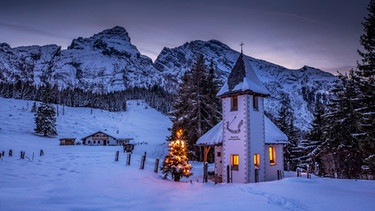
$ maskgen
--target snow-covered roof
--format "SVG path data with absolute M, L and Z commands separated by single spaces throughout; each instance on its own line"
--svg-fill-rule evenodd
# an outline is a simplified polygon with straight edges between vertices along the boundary
M 197 140 L 196 144 L 199 145 L 218 145 L 222 143 L 223 124 L 223 121 L 220 121 L 220 122 L 208 131 L 202 136 Z
M 248 92 L 267 96 L 270 94 L 268 90 L 262 84 L 256 74 L 249 60 L 244 57 L 242 53 L 241 53 L 233 68 L 232 69 L 227 81 L 217 94 L 218 97 L 226 95 L 236 94 L 239 93 Z
M 265 143 L 268 144 L 286 144 L 288 139 L 286 135 L 268 118 L 264 115 L 265 127 Z M 219 123 L 212 128 L 197 140 L 196 144 L 199 145 L 218 145 L 222 143 L 223 121 L 220 121 Z
M 264 116 L 265 126 L 265 143 L 268 144 L 277 144 L 281 143 L 282 144 L 286 144 L 288 140 L 288 137 L 271 121 L 268 117 Z

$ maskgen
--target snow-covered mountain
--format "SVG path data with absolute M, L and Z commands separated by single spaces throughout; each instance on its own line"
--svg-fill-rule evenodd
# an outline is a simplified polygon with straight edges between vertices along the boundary
M 196 58 L 199 54 L 203 54 L 208 65 L 211 59 L 216 67 L 217 74 L 224 82 L 240 53 L 217 40 L 203 41 L 193 41 L 172 49 L 165 47 L 154 62 L 148 57 L 141 54 L 133 44 L 126 30 L 122 27 L 118 26 L 105 30 L 88 38 L 75 38 L 67 49 L 62 50 L 60 46 L 55 45 L 37 46 L 29 46 L 12 48 L 6 43 L 0 44 L 0 81 L 15 82 L 19 80 L 26 81 L 38 85 L 47 83 L 57 84 L 61 87 L 76 87 L 99 92 L 104 92 L 116 90 L 121 90 L 131 87 L 149 87 L 155 85 L 163 86 L 168 92 L 176 92 L 180 80 L 185 71 L 190 69 Z M 246 56 L 250 61 L 259 78 L 272 94 L 266 101 L 266 111 L 272 115 L 276 115 L 283 100 L 288 99 L 294 111 L 295 124 L 302 129 L 307 129 L 312 118 L 312 112 L 316 98 L 320 99 L 325 97 L 336 78 L 335 76 L 317 69 L 309 67 L 293 70 L 261 60 Z
M 105 91 L 122 90 L 133 86 L 144 87 L 151 86 L 155 84 L 160 84 L 161 79 L 150 58 L 141 54 L 136 47 L 132 44 L 127 32 L 124 28 L 116 26 L 115 28 L 105 30 L 89 38 L 81 38 L 74 39 L 68 49 L 62 50 L 58 45 L 36 46 L 32 46 L 12 48 L 7 44 L 0 44 L 0 81 L 16 81 L 19 79 L 37 84 L 44 83 L 57 84 L 61 87 L 79 87 L 85 89 L 97 91 Z
M 304 130 L 308 129 L 311 121 L 313 117 L 312 112 L 315 105 L 315 99 L 324 100 L 330 89 L 337 78 L 331 74 L 314 68 L 305 66 L 300 69 L 293 70 L 265 61 L 246 56 L 246 59 L 250 60 L 256 73 L 261 81 L 271 93 L 270 97 L 266 99 L 265 103 L 266 111 L 272 115 L 277 115 L 282 103 L 286 100 L 290 100 L 290 105 L 294 111 L 295 125 Z M 212 61 L 216 66 L 217 75 L 223 80 L 226 80 L 240 53 L 235 51 L 219 41 L 215 40 L 208 41 L 193 41 L 172 49 L 164 48 L 153 65 L 162 73 L 166 85 L 173 87 L 178 81 L 186 70 L 188 70 L 195 61 L 197 55 L 201 54 L 205 57 L 207 65 Z

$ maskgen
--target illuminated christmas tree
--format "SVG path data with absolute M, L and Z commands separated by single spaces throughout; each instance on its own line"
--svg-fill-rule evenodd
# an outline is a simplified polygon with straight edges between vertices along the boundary
M 161 167 L 162 173 L 164 174 L 164 178 L 167 178 L 168 174 L 172 176 L 173 180 L 177 182 L 180 181 L 181 177 L 188 177 L 192 175 L 190 171 L 192 167 L 191 166 L 188 162 L 188 161 L 185 142 L 182 138 L 183 133 L 182 129 L 179 129 L 176 133 L 176 140 L 172 140 L 169 145 L 169 153 L 165 158 Z

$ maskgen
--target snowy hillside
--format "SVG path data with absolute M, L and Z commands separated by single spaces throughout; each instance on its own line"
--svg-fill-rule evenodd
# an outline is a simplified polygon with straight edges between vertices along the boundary
M 133 138 L 135 144 L 142 144 L 134 149 L 141 152 L 148 151 L 150 157 L 156 158 L 164 156 L 167 152 L 165 148 L 166 141 L 166 137 L 170 135 L 168 128 L 172 126 L 169 118 L 152 108 L 142 101 L 127 101 L 127 112 L 110 112 L 97 109 L 93 109 L 92 115 L 90 108 L 75 108 L 59 106 L 59 117 L 57 117 L 57 128 L 58 136 L 55 138 L 47 138 L 34 135 L 34 130 L 35 126 L 34 119 L 34 113 L 31 112 L 33 101 L 28 101 L 0 98 L 0 134 L 1 140 L 9 140 L 5 142 L 1 142 L 0 148 L 4 149 L 4 147 L 11 148 L 16 152 L 24 150 L 26 142 L 29 148 L 35 152 L 39 152 L 39 148 L 44 145 L 50 147 L 59 145 L 59 138 L 77 138 L 76 141 L 80 143 L 80 139 L 96 132 L 101 131 L 118 138 Z
M 251 184 L 226 184 L 202 183 L 202 163 L 192 163 L 194 175 L 190 178 L 178 183 L 162 179 L 160 173 L 153 173 L 155 159 L 166 152 L 165 136 L 169 135 L 167 129 L 171 124 L 168 118 L 152 109 L 140 101 L 129 101 L 127 112 L 112 113 L 95 109 L 90 115 L 90 109 L 82 108 L 65 108 L 65 115 L 62 115 L 62 107 L 57 121 L 59 136 L 55 138 L 44 138 L 33 134 L 33 115 L 30 111 L 33 102 L 0 98 L 0 152 L 4 151 L 5 156 L 0 159 L 0 210 L 150 210 L 364 210 L 372 210 L 375 205 L 373 198 L 375 194 L 375 181 L 345 180 L 313 177 L 307 180 L 306 175 L 300 178 L 294 177 L 294 172 L 287 172 L 284 180 Z M 58 137 L 75 137 L 79 139 L 99 129 L 117 136 L 134 138 L 134 142 L 143 144 L 136 145 L 130 166 L 125 165 L 126 159 L 125 153 L 121 152 L 119 162 L 114 161 L 116 151 L 122 148 L 118 146 L 59 146 Z M 146 151 L 148 155 L 144 171 L 139 169 L 141 155 Z M 26 159 L 20 159 L 20 151 L 26 151 Z M 39 149 L 44 149 L 44 156 L 39 156 Z M 8 156 L 9 149 L 13 149 L 13 157 Z

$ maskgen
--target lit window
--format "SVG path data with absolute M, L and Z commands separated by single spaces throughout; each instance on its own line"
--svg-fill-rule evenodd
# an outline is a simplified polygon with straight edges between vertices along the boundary
M 231 98 L 231 111 L 237 111 L 238 109 L 238 98 L 239 97 L 235 96 Z
M 231 164 L 232 170 L 234 170 L 238 171 L 239 159 L 239 155 L 237 154 L 232 154 L 231 157 Z
M 275 165 L 276 163 L 276 153 L 275 148 L 274 146 L 270 146 L 269 149 L 270 165 Z
M 257 96 L 253 96 L 253 109 L 257 111 L 259 110 L 259 98 Z
M 260 167 L 260 154 L 254 154 L 254 168 L 259 169 Z

